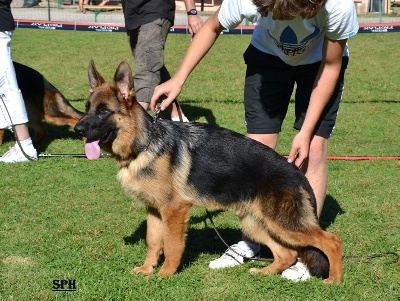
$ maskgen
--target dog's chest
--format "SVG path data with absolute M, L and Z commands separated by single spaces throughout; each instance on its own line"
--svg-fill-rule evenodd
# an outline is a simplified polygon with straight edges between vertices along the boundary
M 121 184 L 126 194 L 133 199 L 137 199 L 138 198 L 146 204 L 154 207 L 158 207 L 158 203 L 160 203 L 160 200 L 165 200 L 167 196 L 170 191 L 170 187 L 163 187 L 166 189 L 160 189 L 161 183 L 159 183 L 159 177 L 153 173 L 153 169 L 146 164 L 142 164 L 138 165 L 133 162 L 126 167 L 122 167 L 119 171 L 117 177 Z

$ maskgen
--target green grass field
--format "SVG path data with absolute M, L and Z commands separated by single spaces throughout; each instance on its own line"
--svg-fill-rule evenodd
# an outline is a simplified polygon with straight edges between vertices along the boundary
M 248 268 L 265 264 L 252 262 L 239 267 L 215 271 L 208 268 L 208 262 L 225 251 L 224 245 L 218 240 L 202 208 L 195 208 L 192 212 L 185 254 L 178 274 L 167 278 L 135 276 L 129 273 L 133 266 L 141 265 L 145 256 L 145 207 L 138 201 L 126 197 L 116 179 L 117 168 L 112 158 L 91 161 L 81 158 L 62 157 L 58 158 L 41 158 L 37 163 L 1 165 L 0 169 L 4 176 L 0 184 L 0 300 L 294 300 L 400 300 L 400 264 L 387 264 L 392 257 L 379 258 L 367 263 L 344 260 L 345 281 L 338 285 L 324 285 L 321 280 L 313 278 L 303 283 L 293 283 L 276 276 L 249 275 Z M 400 66 L 398 44 L 400 33 L 382 34 L 361 34 L 349 40 L 351 59 L 347 74 L 345 92 L 335 131 L 330 143 L 329 155 L 398 156 L 400 131 Z M 346 161 L 329 161 L 329 189 L 321 220 L 322 227 L 340 236 L 344 256 L 363 256 L 384 252 L 400 252 L 399 191 L 400 162 L 396 160 Z M 37 69 L 65 95 L 76 108 L 83 110 L 88 93 L 87 70 L 89 60 L 93 58 L 98 69 L 107 79 L 111 79 L 120 61 L 133 62 L 124 33 L 100 33 L 17 29 L 13 37 L 12 48 L 14 60 Z M 251 36 L 223 35 L 189 78 L 179 99 L 189 120 L 213 123 L 245 134 L 242 93 L 245 68 L 242 57 Z M 50 137 L 36 147 L 42 153 L 83 153 L 83 143 L 69 127 L 48 126 Z M 190 41 L 190 36 L 171 34 L 168 39 L 166 61 L 171 73 L 175 71 Z M 239 223 L 232 212 L 213 212 L 214 220 L 225 239 L 231 244 L 240 238 Z M 293 109 L 291 105 L 277 149 L 280 154 L 288 153 L 293 135 Z M 53 292 L 53 280 L 75 280 L 76 292 Z M 8 132 L 5 144 L 0 147 L 1 154 L 14 144 Z

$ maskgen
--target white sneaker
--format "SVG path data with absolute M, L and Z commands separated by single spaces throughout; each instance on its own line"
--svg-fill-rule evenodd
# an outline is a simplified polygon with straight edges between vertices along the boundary
M 183 113 L 182 115 L 182 122 L 189 122 L 189 121 L 185 115 Z M 178 117 L 171 117 L 171 120 L 174 121 L 180 121 L 179 115 Z
M 295 282 L 308 280 L 311 276 L 306 266 L 298 259 L 292 266 L 282 272 L 281 276 L 286 279 L 291 280 Z
M 259 254 L 261 250 L 261 246 L 257 245 L 243 241 L 239 241 L 238 243 L 231 246 L 225 252 L 221 257 L 215 260 L 209 262 L 209 267 L 212 269 L 216 269 L 230 267 L 242 264 L 245 262 L 243 256 L 249 258 L 254 257 L 259 258 Z
M 31 159 L 30 161 L 22 152 L 20 148 L 20 147 L 15 145 L 14 147 L 9 148 L 9 149 L 4 155 L 0 157 L 0 162 L 9 163 L 23 162 L 36 161 L 38 160 L 37 152 L 35 148 L 32 147 L 31 149 L 27 150 L 25 150 L 25 152 Z

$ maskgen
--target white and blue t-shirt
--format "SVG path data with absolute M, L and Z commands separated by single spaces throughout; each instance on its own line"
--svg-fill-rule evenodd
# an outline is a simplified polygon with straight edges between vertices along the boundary
M 257 8 L 251 0 L 224 0 L 220 8 L 220 11 L 218 16 L 220 24 L 227 29 L 232 29 L 236 27 L 246 18 L 252 22 L 255 26 L 251 42 L 252 45 L 262 52 L 277 56 L 283 60 L 287 64 L 294 66 L 314 63 L 322 60 L 322 50 L 324 37 L 334 40 L 340 40 L 347 39 L 355 35 L 358 31 L 358 25 L 356 12 L 353 0 L 327 0 L 326 4 L 317 14 L 313 19 L 305 19 L 298 17 L 292 20 L 273 20 L 270 12 L 267 17 L 263 17 L 258 13 Z M 347 44 L 343 56 L 348 56 Z

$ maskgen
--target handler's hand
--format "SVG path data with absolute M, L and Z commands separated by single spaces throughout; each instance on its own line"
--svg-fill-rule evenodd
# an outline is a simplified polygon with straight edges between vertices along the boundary
M 308 157 L 309 153 L 311 137 L 310 136 L 305 134 L 300 131 L 299 133 L 295 135 L 292 142 L 292 146 L 287 160 L 290 164 L 294 162 L 296 166 L 301 167 L 301 166 L 306 158 Z
M 160 108 L 162 112 L 163 111 L 175 100 L 180 93 L 182 88 L 182 86 L 178 84 L 172 79 L 171 79 L 166 82 L 155 87 L 153 95 L 150 102 L 150 109 L 154 112 L 156 109 L 158 101 L 159 102 L 163 102 Z
M 200 29 L 201 25 L 202 27 L 203 22 L 200 16 L 198 15 L 189 15 L 188 18 L 189 31 L 192 36 L 196 34 Z

